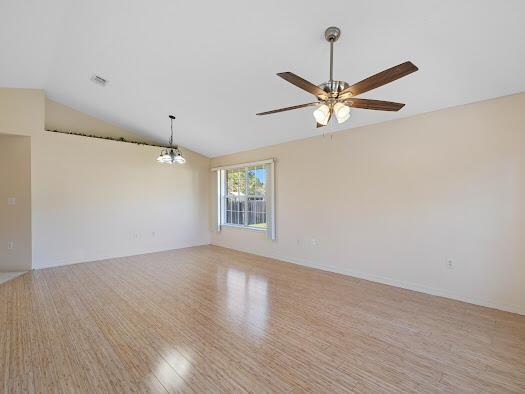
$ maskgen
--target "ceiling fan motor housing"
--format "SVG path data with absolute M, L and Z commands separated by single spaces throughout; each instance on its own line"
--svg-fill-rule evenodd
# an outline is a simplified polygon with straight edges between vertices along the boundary
M 338 94 L 349 86 L 348 82 L 343 81 L 339 81 L 333 80 L 334 81 L 329 81 L 318 85 L 320 88 L 329 94 L 333 97 L 338 95 Z

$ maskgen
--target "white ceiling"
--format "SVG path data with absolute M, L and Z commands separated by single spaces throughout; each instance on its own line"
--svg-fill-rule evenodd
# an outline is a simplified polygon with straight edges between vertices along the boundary
M 82 1 L 54 0 L 1 0 L 0 5 L 0 86 L 44 88 L 49 98 L 133 131 L 145 137 L 165 142 L 169 133 L 169 113 L 177 115 L 175 140 L 180 144 L 210 157 L 316 135 L 324 131 L 317 129 L 309 108 L 263 117 L 255 116 L 257 112 L 313 101 L 311 96 L 276 76 L 276 72 L 291 71 L 315 83 L 328 80 L 329 47 L 322 34 L 327 26 L 336 25 L 342 29 L 342 36 L 335 46 L 334 77 L 351 83 L 409 59 L 420 68 L 418 72 L 368 93 L 364 97 L 404 102 L 407 106 L 397 113 L 354 109 L 351 120 L 341 128 L 354 127 L 504 95 L 525 91 L 525 0 L 487 1 L 474 0 L 434 1 L 280 0 L 251 1 L 97 0 Z M 104 89 L 89 81 L 94 72 L 111 81 Z

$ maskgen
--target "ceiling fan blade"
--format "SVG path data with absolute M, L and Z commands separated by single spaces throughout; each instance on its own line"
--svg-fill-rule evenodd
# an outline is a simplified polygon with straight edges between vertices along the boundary
M 293 73 L 289 72 L 285 72 L 281 73 L 276 74 L 282 78 L 300 88 L 320 98 L 326 99 L 328 97 L 326 92 L 317 86 L 310 82 L 300 77 Z
M 273 110 L 255 114 L 257 115 L 266 115 L 281 112 L 297 109 L 310 106 L 316 105 L 319 103 L 317 102 L 310 102 L 312 103 L 308 103 L 294 106 L 282 108 L 274 110 Z
M 377 100 L 366 99 L 354 98 L 344 100 L 344 103 L 352 107 L 366 109 L 388 111 L 398 111 L 406 105 L 401 103 Z
M 343 98 L 346 96 L 350 97 L 358 95 L 379 87 L 417 71 L 418 69 L 414 64 L 409 61 L 406 62 L 393 67 L 367 78 L 347 88 L 340 92 L 338 97 Z

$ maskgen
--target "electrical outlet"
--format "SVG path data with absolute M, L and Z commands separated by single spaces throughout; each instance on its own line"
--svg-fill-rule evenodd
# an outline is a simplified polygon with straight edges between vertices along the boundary
M 312 238 L 311 241 L 312 246 L 316 246 L 320 243 L 319 242 L 316 238 Z
M 9 241 L 8 244 L 8 249 L 11 250 L 14 248 L 14 241 Z
M 447 265 L 448 269 L 453 270 L 454 268 L 454 263 L 452 259 L 449 259 L 447 263 Z
M 16 205 L 16 197 L 8 197 L 7 201 L 8 205 Z

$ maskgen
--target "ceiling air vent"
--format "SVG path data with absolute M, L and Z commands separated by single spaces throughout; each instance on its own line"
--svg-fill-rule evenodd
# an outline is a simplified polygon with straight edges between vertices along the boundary
M 107 80 L 98 75 L 93 75 L 91 79 L 93 82 L 101 86 L 105 86 L 108 82 Z

